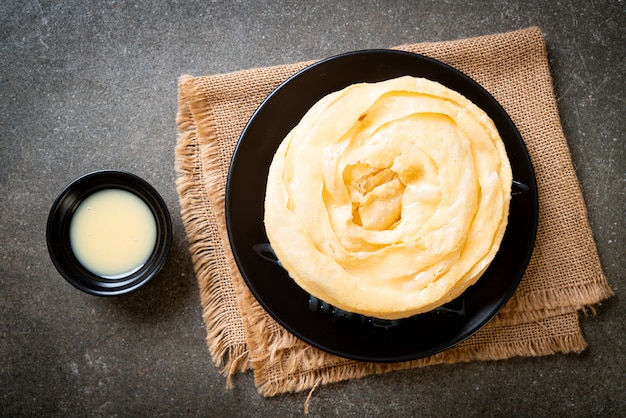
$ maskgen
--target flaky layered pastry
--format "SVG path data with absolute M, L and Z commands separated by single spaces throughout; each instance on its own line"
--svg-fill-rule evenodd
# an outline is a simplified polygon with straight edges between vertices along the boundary
M 271 245 L 282 265 L 297 284 L 312 295 L 346 311 L 384 319 L 398 319 L 431 310 L 454 299 L 479 279 L 497 253 L 507 225 L 512 176 L 504 145 L 494 124 L 487 114 L 459 93 L 431 80 L 406 76 L 381 82 L 355 84 L 324 97 L 312 107 L 278 147 L 269 170 L 265 202 L 265 227 Z

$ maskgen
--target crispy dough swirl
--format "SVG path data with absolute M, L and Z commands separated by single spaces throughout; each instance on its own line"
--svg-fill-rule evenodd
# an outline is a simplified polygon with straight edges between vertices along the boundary
M 265 199 L 265 227 L 271 245 L 282 265 L 297 284 L 311 294 L 343 310 L 383 319 L 397 319 L 428 311 L 452 300 L 477 281 L 493 259 L 500 245 L 507 224 L 512 176 L 504 145 L 494 124 L 487 114 L 459 93 L 431 80 L 406 76 L 382 82 L 356 84 L 326 96 L 314 105 L 281 143 L 270 166 Z

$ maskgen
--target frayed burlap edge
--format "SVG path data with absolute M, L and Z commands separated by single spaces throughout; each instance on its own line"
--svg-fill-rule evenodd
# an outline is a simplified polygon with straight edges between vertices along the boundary
M 370 375 L 421 367 L 475 361 L 493 361 L 509 359 L 516 357 L 536 357 L 557 354 L 579 353 L 586 349 L 587 345 L 579 329 L 578 315 L 575 311 L 528 323 L 522 327 L 511 325 L 503 325 L 492 322 L 477 334 L 454 347 L 429 357 L 407 362 L 391 363 L 375 363 L 359 362 L 337 357 L 304 344 L 298 346 L 299 351 L 295 354 L 274 353 L 271 358 L 265 359 L 254 368 L 255 382 L 260 394 L 267 397 L 289 392 L 300 392 L 320 385 L 361 378 Z M 294 350 L 294 346 L 287 349 Z
M 216 159 L 217 153 L 201 152 L 199 141 L 203 138 L 210 143 L 215 143 L 216 139 L 212 116 L 209 108 L 202 105 L 203 97 L 195 87 L 191 76 L 182 76 L 179 80 L 179 111 L 177 117 L 179 132 L 176 150 L 175 166 L 177 174 L 176 186 L 180 201 L 182 220 L 184 224 L 199 288 L 203 317 L 207 332 L 207 342 L 213 361 L 226 375 L 229 386 L 234 373 L 248 368 L 248 351 L 242 324 L 238 327 L 233 327 L 231 321 L 239 316 L 228 314 L 227 309 L 239 309 L 236 290 L 220 279 L 220 271 L 231 257 L 230 248 L 215 239 L 225 233 L 217 226 L 223 223 L 223 196 L 211 192 L 212 188 L 204 186 L 213 184 L 216 180 L 211 178 L 211 174 L 216 175 L 216 170 L 207 169 L 205 165 L 217 165 L 221 162 Z M 233 328 L 241 329 L 241 333 L 232 333 Z M 226 303 L 215 304 L 214 300 L 222 300 Z

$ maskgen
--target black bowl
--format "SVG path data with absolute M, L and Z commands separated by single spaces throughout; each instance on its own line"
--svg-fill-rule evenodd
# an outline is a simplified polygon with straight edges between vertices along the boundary
M 168 256 L 172 236 L 170 215 L 165 202 L 159 194 L 148 182 L 133 174 L 121 171 L 104 170 L 90 173 L 78 178 L 64 188 L 53 204 L 48 217 L 46 235 L 48 251 L 57 270 L 67 281 L 77 288 L 87 293 L 100 296 L 114 296 L 128 293 L 137 289 L 147 283 L 160 271 Z M 72 250 L 70 242 L 70 225 L 72 217 L 80 203 L 92 194 L 105 189 L 121 189 L 135 194 L 147 204 L 154 216 L 156 223 L 156 244 L 149 258 L 140 269 L 126 276 L 114 279 L 101 277 L 87 270 L 77 259 Z

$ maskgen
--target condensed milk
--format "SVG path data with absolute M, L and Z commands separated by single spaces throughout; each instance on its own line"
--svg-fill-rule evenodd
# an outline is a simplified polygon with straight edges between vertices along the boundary
M 77 259 L 86 269 L 103 278 L 115 279 L 127 276 L 140 269 L 146 262 L 155 248 L 157 229 L 155 217 L 146 203 L 133 193 L 120 189 L 106 189 L 94 193 L 81 202 L 73 215 L 70 225 L 70 239 L 71 247 Z

